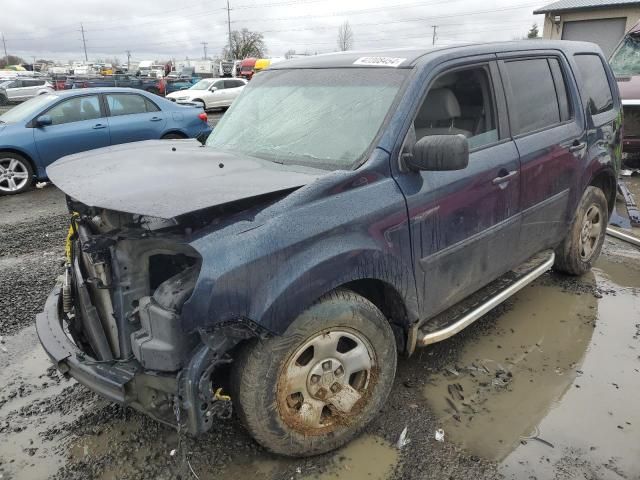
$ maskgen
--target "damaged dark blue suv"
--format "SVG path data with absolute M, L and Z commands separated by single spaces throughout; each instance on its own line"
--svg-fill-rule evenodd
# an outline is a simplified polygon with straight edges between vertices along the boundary
M 48 168 L 48 177 L 67 195 L 71 221 L 67 246 L 67 270 L 36 320 L 40 341 L 59 369 L 108 399 L 127 404 L 167 424 L 180 425 L 195 435 L 215 427 L 216 418 L 235 411 L 254 438 L 272 452 L 294 456 L 313 455 L 336 448 L 355 436 L 379 412 L 393 384 L 398 353 L 409 355 L 416 349 L 450 337 L 551 268 L 576 276 L 589 270 L 599 254 L 615 197 L 620 155 L 620 103 L 615 82 L 598 46 L 584 43 L 535 41 L 502 43 L 434 49 L 321 55 L 281 63 L 256 75 L 202 147 L 191 141 L 153 141 L 103 149 L 63 158 Z

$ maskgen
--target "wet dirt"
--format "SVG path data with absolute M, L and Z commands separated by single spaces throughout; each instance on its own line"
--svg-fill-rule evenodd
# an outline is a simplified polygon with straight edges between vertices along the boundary
M 52 187 L 26 194 L 31 205 L 50 204 L 45 217 L 36 222 L 23 218 L 15 208 L 0 230 L 10 246 L 0 251 L 0 301 L 10 292 L 10 301 L 0 306 L 0 479 L 185 479 L 248 478 L 257 479 L 398 479 L 589 478 L 640 478 L 640 411 L 637 407 L 640 374 L 640 251 L 616 240 L 608 239 L 593 273 L 577 279 L 549 273 L 455 337 L 417 352 L 412 358 L 399 360 L 396 382 L 386 406 L 361 436 L 341 450 L 311 459 L 290 459 L 273 456 L 253 441 L 234 418 L 218 422 L 212 432 L 194 440 L 131 410 L 108 402 L 55 372 L 38 343 L 31 310 L 41 303 L 57 273 L 64 233 L 58 225 L 63 205 L 47 201 L 62 196 Z M 395 446 L 403 427 L 407 427 L 409 443 L 400 450 Z M 445 433 L 444 442 L 435 441 L 434 432 L 441 427 Z

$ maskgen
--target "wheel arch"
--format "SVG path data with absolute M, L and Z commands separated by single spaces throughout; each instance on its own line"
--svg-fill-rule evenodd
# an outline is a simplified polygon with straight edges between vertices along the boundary
M 161 139 L 168 135 L 174 134 L 179 135 L 185 139 L 190 138 L 188 134 L 185 132 L 179 129 L 175 128 L 172 128 L 162 133 Z
M 28 153 L 23 150 L 12 147 L 4 147 L 0 146 L 0 154 L 6 152 L 16 154 L 24 157 L 26 161 L 28 161 L 32 169 L 34 177 L 38 178 L 38 179 L 42 178 L 38 173 L 38 169 L 32 157 Z
M 595 173 L 591 178 L 587 186 L 594 186 L 599 188 L 604 192 L 608 204 L 609 216 L 612 213 L 615 203 L 617 192 L 617 181 L 615 175 L 612 170 L 605 168 Z

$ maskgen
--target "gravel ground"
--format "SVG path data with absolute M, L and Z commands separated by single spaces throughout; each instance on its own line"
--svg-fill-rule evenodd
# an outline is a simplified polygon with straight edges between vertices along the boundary
M 492 388 L 493 378 L 510 383 L 511 377 L 499 368 L 492 368 L 488 387 L 478 387 L 476 394 L 493 394 L 474 420 L 438 411 L 424 392 L 439 382 L 454 383 L 464 376 L 474 375 L 464 357 L 470 351 L 480 360 L 494 358 L 488 349 L 473 353 L 478 345 L 489 344 L 505 350 L 510 332 L 527 326 L 501 322 L 514 316 L 537 315 L 523 310 L 517 297 L 508 301 L 457 336 L 419 352 L 411 359 L 400 359 L 396 381 L 389 401 L 361 438 L 337 452 L 310 459 L 292 460 L 271 456 L 253 441 L 234 418 L 219 422 L 213 432 L 194 440 L 129 409 L 106 401 L 71 380 L 65 380 L 51 367 L 37 340 L 33 321 L 61 268 L 66 221 L 63 195 L 51 185 L 17 197 L 0 197 L 0 207 L 5 214 L 0 221 L 0 385 L 0 478 L 25 479 L 140 479 L 208 478 L 303 479 L 423 479 L 566 478 L 638 478 L 640 453 L 639 414 L 635 406 L 639 379 L 638 340 L 640 333 L 640 255 L 623 244 L 607 240 L 600 270 L 579 280 L 549 273 L 530 288 L 553 291 L 561 299 L 557 304 L 546 300 L 548 311 L 562 322 L 575 318 L 588 324 L 589 336 L 579 351 L 578 360 L 562 367 L 582 377 L 567 376 L 566 390 L 546 393 L 543 410 L 523 411 L 522 416 L 540 419 L 533 425 L 544 424 L 544 418 L 564 403 L 577 414 L 566 414 L 567 431 L 578 431 L 583 419 L 578 416 L 580 401 L 573 392 L 593 390 L 591 404 L 596 412 L 598 396 L 606 399 L 609 391 L 624 393 L 604 406 L 604 417 L 612 419 L 589 440 L 593 449 L 581 447 L 579 439 L 543 431 L 544 441 L 554 440 L 555 448 L 518 436 L 532 433 L 528 430 L 519 431 L 507 456 L 481 454 L 454 436 L 456 427 L 472 435 L 474 422 L 489 421 L 489 431 L 507 431 L 511 413 L 524 407 L 525 399 L 540 391 L 548 368 L 559 368 L 558 353 L 547 346 L 542 365 L 525 361 L 525 371 L 513 370 L 514 384 Z M 606 382 L 590 379 L 596 372 L 577 373 L 594 355 L 593 351 L 614 333 L 607 323 L 612 317 L 625 319 L 623 336 L 606 355 L 615 355 L 616 377 Z M 528 338 L 534 348 L 557 333 L 545 330 Z M 399 451 L 394 447 L 403 428 L 408 427 L 409 443 Z M 534 391 L 524 389 L 515 382 L 529 373 L 532 377 Z M 597 456 L 609 443 L 619 450 L 619 455 Z M 433 432 L 445 428 L 445 442 L 436 442 Z M 584 319 L 579 307 L 596 309 Z M 530 468 L 525 476 L 513 470 Z M 503 400 L 508 393 L 516 395 L 513 400 Z M 22 205 L 34 206 L 28 211 L 18 208 Z M 595 362 L 610 363 L 606 356 Z M 471 403 L 475 396 L 465 390 Z M 530 348 L 517 344 L 516 350 Z

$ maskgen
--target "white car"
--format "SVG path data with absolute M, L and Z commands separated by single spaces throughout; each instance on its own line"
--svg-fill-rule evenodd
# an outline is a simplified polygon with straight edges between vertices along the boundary
M 17 78 L 0 83 L 0 106 L 12 102 L 19 102 L 27 100 L 38 95 L 49 93 L 54 93 L 53 85 L 44 79 L 32 78 Z
M 188 89 L 174 92 L 167 95 L 167 98 L 178 103 L 182 103 L 189 102 L 202 104 L 204 109 L 220 108 L 229 107 L 232 103 L 240 94 L 247 83 L 247 80 L 236 78 L 213 78 L 209 79 L 203 79 Z

